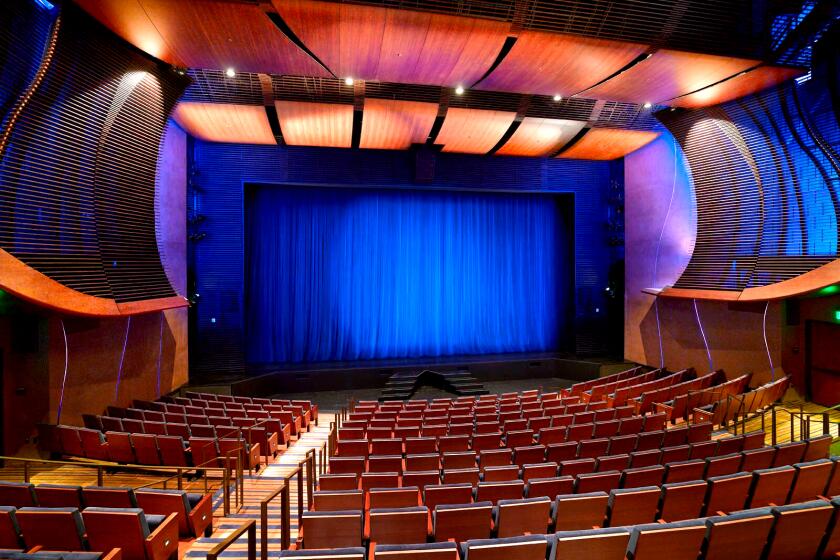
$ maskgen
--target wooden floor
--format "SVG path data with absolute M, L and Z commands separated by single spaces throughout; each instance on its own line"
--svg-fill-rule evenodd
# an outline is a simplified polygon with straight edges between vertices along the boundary
M 824 427 L 822 413 L 828 411 L 829 423 L 829 433 L 835 438 L 840 438 L 840 409 L 829 410 L 825 407 L 794 397 L 776 405 L 776 443 L 782 443 L 801 440 L 803 435 L 813 437 L 824 434 Z M 772 412 L 766 411 L 747 420 L 745 428 L 747 432 L 763 429 L 766 433 L 766 444 L 772 444 Z M 809 421 L 801 422 L 799 412 L 804 412 Z M 742 431 L 741 424 L 738 424 L 738 434 Z M 790 414 L 795 412 L 797 416 Z M 734 428 L 730 427 L 730 432 Z

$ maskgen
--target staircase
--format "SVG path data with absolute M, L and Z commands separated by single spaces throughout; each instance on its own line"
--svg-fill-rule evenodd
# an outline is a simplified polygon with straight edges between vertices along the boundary
M 422 385 L 429 385 L 462 396 L 487 394 L 488 392 L 481 383 L 467 371 L 457 370 L 440 372 L 428 370 L 409 372 L 399 372 L 392 375 L 388 380 L 379 399 L 380 401 L 409 399 Z

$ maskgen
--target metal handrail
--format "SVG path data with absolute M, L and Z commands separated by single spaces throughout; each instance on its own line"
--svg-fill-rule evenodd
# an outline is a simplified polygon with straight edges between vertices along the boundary
M 288 519 L 290 518 L 289 512 L 290 508 L 290 492 L 289 485 L 285 482 L 270 495 L 262 500 L 260 504 L 261 533 L 260 538 L 260 550 L 261 560 L 267 560 L 268 556 L 268 504 L 279 495 L 281 496 L 281 550 L 287 550 L 290 545 L 290 528 Z
M 223 551 L 228 548 L 246 532 L 248 533 L 248 560 L 256 560 L 256 520 L 249 520 L 238 528 L 221 542 L 210 550 L 207 554 L 207 560 L 217 560 Z

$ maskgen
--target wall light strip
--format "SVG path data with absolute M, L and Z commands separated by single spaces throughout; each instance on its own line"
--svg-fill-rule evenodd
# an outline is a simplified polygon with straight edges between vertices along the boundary
M 700 317 L 696 299 L 692 299 L 695 313 L 699 328 L 704 344 L 709 364 L 709 372 L 714 371 L 714 368 L 709 346 L 702 324 Z
M 56 424 L 59 424 L 61 415 L 68 371 L 69 360 L 69 356 L 67 336 L 63 317 L 60 321 L 64 340 L 65 358 L 64 370 L 57 410 Z
M 763 316 L 763 336 L 766 350 L 770 367 L 771 375 L 771 380 L 775 380 L 775 370 L 769 346 L 767 336 L 767 331 L 766 322 L 769 305 L 770 301 L 768 300 L 766 304 Z
M 126 326 L 124 341 L 120 361 L 116 383 L 114 401 L 116 402 L 118 397 L 121 378 L 123 370 L 124 360 L 126 352 L 129 333 L 131 321 L 131 316 L 128 316 Z

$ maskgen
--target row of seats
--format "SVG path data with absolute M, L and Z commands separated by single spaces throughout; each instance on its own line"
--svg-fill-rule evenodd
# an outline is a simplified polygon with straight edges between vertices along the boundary
M 664 447 L 657 444 L 657 440 L 630 440 L 623 437 L 588 440 L 545 446 L 537 445 L 483 450 L 477 453 L 473 450 L 437 451 L 430 446 L 429 453 L 382 455 L 363 455 L 369 449 L 360 443 L 357 456 L 338 455 L 330 458 L 328 471 L 332 474 L 375 472 L 409 472 L 419 470 L 461 469 L 476 468 L 483 470 L 489 467 L 552 463 L 594 464 L 598 462 L 621 468 L 638 467 L 692 459 L 697 460 L 748 451 L 752 452 L 751 461 L 761 465 L 765 456 L 768 463 L 787 464 L 799 461 L 804 457 L 817 458 L 826 456 L 830 438 L 826 436 L 803 442 L 796 442 L 763 448 L 763 432 L 756 432 L 750 435 Z M 354 451 L 354 447 L 346 447 L 344 451 Z
M 347 547 L 343 544 L 326 547 L 329 542 L 313 542 L 314 524 L 306 533 L 306 540 L 299 541 L 297 550 L 281 551 L 280 557 L 301 560 L 574 560 L 586 558 L 605 560 L 658 560 L 665 558 L 672 560 L 786 560 L 824 558 L 834 558 L 840 549 L 840 498 L 832 501 L 817 500 L 801 504 L 744 510 L 728 514 L 668 523 L 650 523 L 608 528 L 561 531 L 545 535 L 532 535 L 494 539 L 467 539 L 460 542 L 446 542 L 388 545 L 371 542 L 368 555 L 364 546 Z M 349 541 L 359 529 L 354 527 L 345 527 Z
M 85 427 L 102 432 L 113 432 L 144 433 L 162 435 L 173 435 L 180 436 L 186 439 L 192 436 L 203 437 L 226 437 L 215 433 L 220 428 L 223 435 L 227 432 L 235 432 L 237 427 L 244 429 L 255 427 L 263 427 L 272 433 L 277 434 L 275 445 L 286 446 L 291 440 L 291 424 L 267 415 L 258 417 L 244 416 L 218 417 L 191 417 L 179 422 L 176 414 L 167 413 L 167 418 L 162 422 L 96 415 L 83 415 Z
M 178 516 L 174 513 L 167 516 L 149 514 L 138 508 L 87 507 L 81 513 L 76 507 L 21 507 L 0 506 L 0 548 L 20 552 L 36 548 L 48 551 L 91 551 L 103 553 L 119 548 L 123 560 L 169 560 L 177 557 L 179 541 Z
M 470 483 L 523 480 L 526 484 L 526 497 L 553 491 L 560 493 L 571 492 L 576 478 L 583 477 L 588 488 L 602 484 L 603 488 L 643 486 L 697 479 L 704 479 L 741 472 L 782 467 L 801 462 L 808 462 L 827 457 L 831 438 L 821 437 L 806 443 L 802 442 L 755 449 L 723 455 L 692 459 L 677 458 L 673 461 L 662 461 L 665 456 L 661 449 L 660 456 L 644 455 L 645 462 L 637 461 L 634 466 L 633 459 L 641 458 L 624 455 L 562 461 L 483 466 L 480 470 L 474 467 L 375 472 L 357 469 L 349 473 L 337 473 L 333 471 L 320 477 L 319 486 L 321 490 L 366 490 L 373 487 L 417 486 L 422 489 L 427 485 L 446 483 Z
M 666 430 L 659 429 L 664 422 L 664 418 L 647 417 L 645 422 L 620 423 L 616 425 L 606 422 L 598 424 L 584 424 L 553 428 L 543 428 L 536 433 L 531 429 L 502 432 L 489 432 L 466 434 L 433 436 L 374 438 L 350 438 L 346 436 L 359 434 L 345 432 L 345 438 L 337 440 L 337 454 L 341 456 L 352 455 L 387 454 L 408 455 L 425 453 L 472 450 L 477 453 L 504 448 L 512 449 L 517 447 L 534 446 L 561 448 L 576 448 L 580 446 L 610 447 L 626 452 L 708 441 L 712 431 L 710 423 L 685 425 Z
M 505 499 L 548 497 L 564 494 L 588 495 L 593 492 L 629 491 L 640 488 L 688 485 L 697 504 L 723 511 L 770 504 L 787 504 L 823 496 L 840 495 L 840 471 L 837 460 L 824 459 L 755 470 L 705 476 L 697 471 L 671 469 L 672 463 L 662 468 L 627 472 L 610 471 L 542 478 L 488 480 L 438 484 L 431 477 L 422 485 L 407 485 L 391 476 L 363 480 L 362 489 L 349 483 L 345 489 L 325 489 L 323 485 L 314 493 L 313 510 L 369 509 L 376 507 L 402 507 L 425 505 L 433 512 L 435 505 L 483 501 L 496 502 Z
M 180 536 L 188 537 L 208 536 L 212 530 L 212 496 L 176 490 L 144 488 L 136 490 L 129 487 L 81 486 L 76 485 L 42 484 L 0 482 L 0 506 L 7 506 L 17 508 L 32 507 L 53 508 L 72 508 L 83 510 L 89 507 L 128 508 L 138 508 L 149 514 L 166 516 L 176 514 Z
M 707 413 L 706 419 L 716 425 L 724 425 L 739 417 L 751 415 L 760 410 L 781 399 L 790 385 L 790 377 L 786 376 L 765 384 L 751 391 L 729 398 L 723 398 L 714 403 L 702 408 Z M 694 411 L 695 417 L 698 411 Z
M 702 408 L 727 397 L 741 394 L 745 392 L 752 377 L 752 373 L 747 373 L 712 387 L 675 396 L 671 400 L 665 399 L 657 402 L 657 409 L 665 403 L 670 411 L 671 420 L 675 422 L 682 421 L 688 421 L 696 408 Z
M 665 375 L 645 382 L 626 385 L 616 388 L 610 392 L 604 394 L 596 395 L 594 393 L 603 386 L 599 386 L 593 389 L 591 399 L 605 400 L 609 406 L 620 406 L 632 401 L 647 392 L 656 391 L 663 388 L 674 386 L 695 378 L 694 370 L 683 370 L 674 373 Z M 587 394 L 584 392 L 583 400 L 587 400 Z
M 718 385 L 720 382 L 725 381 L 725 376 L 722 370 L 717 370 L 710 373 L 703 375 L 674 384 L 663 387 L 650 389 L 644 391 L 632 400 L 637 412 L 644 413 L 648 412 L 654 409 L 654 404 L 670 401 L 679 396 L 682 396 Z
M 641 375 L 644 371 L 642 367 L 637 366 L 629 369 L 606 376 L 598 377 L 584 381 L 578 382 L 567 388 L 561 389 L 559 393 L 562 397 L 579 396 L 599 385 L 604 385 L 631 378 Z

